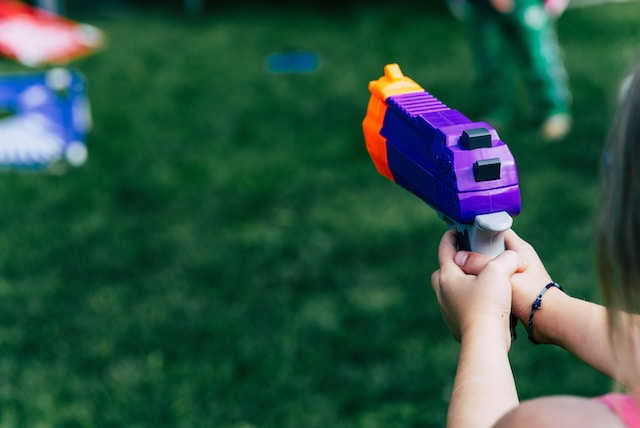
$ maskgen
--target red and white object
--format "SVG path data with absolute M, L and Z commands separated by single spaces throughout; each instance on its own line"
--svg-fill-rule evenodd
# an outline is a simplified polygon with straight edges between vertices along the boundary
M 105 37 L 102 31 L 96 27 L 86 24 L 79 23 L 40 9 L 12 0 L 0 0 L 0 54 L 16 60 L 28 66 L 35 67 L 50 64 L 59 64 L 68 62 L 78 57 L 88 55 L 103 46 Z

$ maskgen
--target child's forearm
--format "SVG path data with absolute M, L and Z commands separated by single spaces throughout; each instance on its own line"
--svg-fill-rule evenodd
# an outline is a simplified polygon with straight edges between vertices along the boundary
M 447 427 L 452 428 L 462 427 L 467 428 L 480 427 L 484 428 L 492 426 L 503 415 L 518 404 L 518 399 L 515 385 L 507 353 L 510 339 L 506 330 L 501 334 L 500 328 L 492 329 L 485 327 L 477 326 L 476 330 L 463 335 L 461 342 L 460 356 L 449 407 Z M 488 334 L 488 331 L 495 331 L 495 334 Z
M 543 298 L 542 307 L 534 314 L 534 337 L 542 343 L 551 343 L 562 347 L 589 365 L 609 376 L 614 377 L 614 359 L 609 340 L 607 316 L 606 310 L 603 306 L 571 297 L 555 289 L 549 291 Z M 625 379 L 615 379 L 623 384 Z

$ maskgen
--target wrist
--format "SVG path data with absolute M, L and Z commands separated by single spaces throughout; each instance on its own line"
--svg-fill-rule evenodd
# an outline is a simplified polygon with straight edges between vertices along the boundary
M 537 296 L 531 303 L 529 315 L 522 321 L 526 328 L 531 342 L 538 344 L 557 344 L 559 336 L 558 333 L 562 326 L 562 321 L 558 315 L 562 313 L 562 309 L 563 301 L 568 297 L 561 288 L 549 284 Z
M 534 330 L 534 317 L 536 313 L 542 308 L 542 300 L 547 291 L 554 288 L 564 292 L 563 288 L 555 282 L 550 282 L 544 286 L 531 305 L 531 309 L 527 325 L 527 331 L 528 337 L 531 342 L 535 344 L 540 344 L 540 342 L 535 338 L 533 330 Z
M 508 313 L 506 314 L 493 314 L 475 318 L 467 323 L 467 325 L 461 329 L 461 343 L 476 341 L 481 341 L 485 346 L 494 345 L 499 347 L 503 347 L 508 351 L 512 342 L 509 327 L 509 323 L 510 317 Z

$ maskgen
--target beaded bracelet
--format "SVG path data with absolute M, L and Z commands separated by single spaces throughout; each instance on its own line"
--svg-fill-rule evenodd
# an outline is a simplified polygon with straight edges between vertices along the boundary
M 531 311 L 528 322 L 528 326 L 527 331 L 529 340 L 535 344 L 540 344 L 533 336 L 533 319 L 535 312 L 541 308 L 542 301 L 542 297 L 550 287 L 557 287 L 559 290 L 564 292 L 564 289 L 558 284 L 554 282 L 549 282 L 541 291 L 531 306 Z

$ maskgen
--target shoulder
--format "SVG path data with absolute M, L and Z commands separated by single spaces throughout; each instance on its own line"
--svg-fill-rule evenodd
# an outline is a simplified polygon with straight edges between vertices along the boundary
M 542 426 L 547 427 L 579 428 L 592 427 L 624 428 L 623 424 L 617 416 L 611 412 L 606 404 L 586 398 L 567 396 L 554 396 L 525 401 L 509 412 L 496 423 L 495 428 L 519 427 L 518 428 L 538 427 Z

